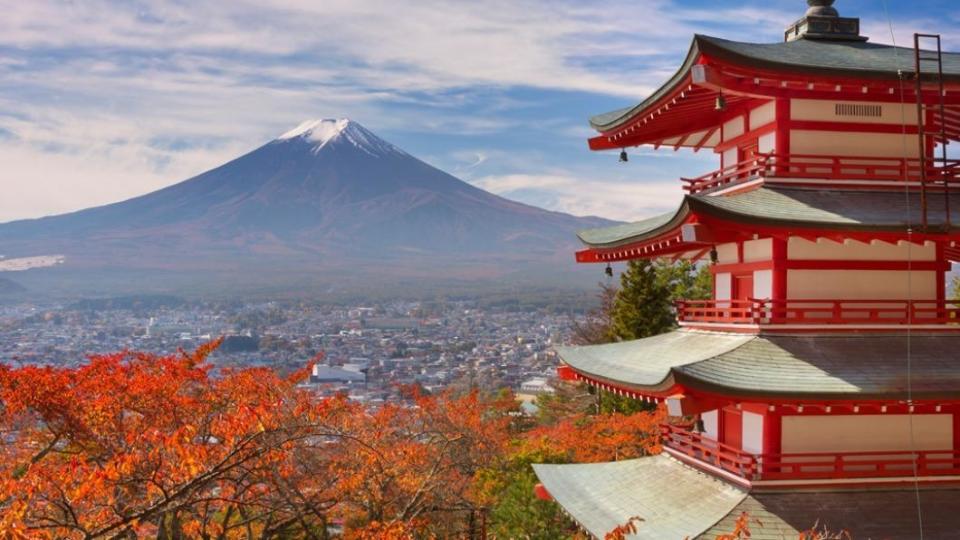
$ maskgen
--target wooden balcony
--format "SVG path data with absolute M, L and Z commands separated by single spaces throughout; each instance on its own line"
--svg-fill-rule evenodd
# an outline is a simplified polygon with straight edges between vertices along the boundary
M 880 478 L 901 478 L 960 475 L 960 452 L 953 450 L 921 451 L 886 451 L 755 454 L 746 452 L 677 426 L 662 425 L 662 436 L 664 447 L 702 464 L 717 468 L 752 482 L 792 480 L 810 480 Z
M 790 180 L 794 183 L 818 183 L 826 181 L 835 186 L 845 185 L 852 187 L 867 185 L 896 187 L 905 184 L 919 184 L 923 178 L 920 160 L 915 159 L 845 156 L 827 156 L 771 153 L 758 155 L 742 162 L 719 169 L 696 178 L 682 178 L 686 192 L 693 193 L 720 188 L 758 178 L 777 179 L 783 181 Z M 928 186 L 960 186 L 960 160 L 935 160 L 928 160 L 926 166 L 926 181 Z
M 709 325 L 801 326 L 846 325 L 887 327 L 922 325 L 949 325 L 960 330 L 960 302 L 928 300 L 870 300 L 866 299 L 848 300 L 788 300 L 749 299 L 745 300 L 681 300 L 676 305 L 677 320 L 681 326 L 694 326 L 705 323 Z

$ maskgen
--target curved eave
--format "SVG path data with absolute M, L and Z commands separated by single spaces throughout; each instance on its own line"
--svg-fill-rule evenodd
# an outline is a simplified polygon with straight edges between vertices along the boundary
M 638 104 L 595 116 L 590 119 L 590 125 L 601 134 L 588 140 L 591 149 L 600 150 L 631 146 L 668 138 L 670 134 L 657 132 L 657 137 L 647 136 L 636 137 L 625 131 L 627 124 L 642 116 L 648 116 L 668 104 L 692 84 L 691 69 L 699 63 L 716 61 L 752 73 L 779 74 L 833 80 L 899 81 L 898 70 L 912 72 L 913 50 L 859 42 L 820 40 L 799 40 L 791 42 L 763 44 L 739 42 L 695 34 L 682 65 L 669 79 L 652 94 Z M 944 53 L 945 68 L 944 80 L 952 84 L 960 81 L 960 54 Z M 884 67 L 879 69 L 874 66 L 881 62 Z
M 696 35 L 691 44 L 684 62 L 681 66 L 668 81 L 647 98 L 635 106 L 620 109 L 591 117 L 590 122 L 591 127 L 602 133 L 613 130 L 644 111 L 685 85 L 688 81 L 691 67 L 695 64 L 699 55 L 698 42 Z
M 601 228 L 583 230 L 578 232 L 577 236 L 584 245 L 591 248 L 601 249 L 616 248 L 658 238 L 676 231 L 689 218 L 689 207 L 685 199 L 675 212 L 664 214 L 636 222 Z
M 771 402 L 782 403 L 800 403 L 889 402 L 893 401 L 902 402 L 911 396 L 914 401 L 954 401 L 960 398 L 960 390 L 952 391 L 917 391 L 909 392 L 904 388 L 881 392 L 865 392 L 853 391 L 843 392 L 801 391 L 786 389 L 779 390 L 766 388 L 762 389 L 718 383 L 704 380 L 696 376 L 684 373 L 682 369 L 677 369 L 670 375 L 675 388 L 679 388 L 694 395 L 729 398 L 755 401 L 765 403 Z M 616 387 L 616 383 L 608 383 L 612 387 Z M 644 393 L 641 389 L 638 393 Z
M 766 44 L 742 43 L 704 35 L 696 35 L 694 39 L 700 52 L 711 58 L 752 69 L 833 78 L 857 78 L 899 81 L 897 66 L 892 66 L 886 69 L 875 69 L 875 63 L 868 57 L 860 59 L 860 63 L 841 65 L 818 65 L 812 62 L 818 61 L 815 50 L 807 62 L 798 62 L 784 61 L 787 56 L 782 54 L 772 54 L 770 59 L 738 52 L 735 47 L 807 47 L 813 49 L 822 47 L 828 54 L 828 47 L 838 48 L 843 47 L 845 51 L 853 51 L 857 49 L 893 51 L 893 46 L 845 40 L 834 41 L 818 39 Z M 913 72 L 913 56 L 914 52 L 912 48 L 896 47 L 895 58 L 902 61 L 899 68 L 906 72 Z M 954 73 L 945 68 L 944 81 L 960 81 L 960 73 Z M 950 62 L 960 58 L 959 54 L 944 52 L 943 57 Z
M 727 515 L 747 497 L 746 491 L 685 465 L 665 454 L 629 460 L 603 463 L 577 464 L 533 464 L 534 471 L 553 499 L 582 527 L 598 538 L 602 538 L 613 529 L 625 523 L 633 516 L 639 516 L 644 520 L 628 538 L 650 540 L 693 538 L 708 530 Z
M 676 331 L 627 342 L 573 347 L 559 347 L 555 349 L 561 360 L 574 371 L 591 380 L 619 388 L 652 395 L 661 393 L 675 386 L 673 375 L 674 368 L 706 360 L 735 349 L 754 338 L 740 334 L 730 334 L 684 330 Z
M 856 231 L 875 231 L 904 232 L 911 226 L 905 222 L 892 220 L 907 213 L 900 192 L 885 192 L 822 190 L 795 188 L 761 187 L 730 196 L 687 195 L 675 212 L 632 223 L 581 231 L 576 235 L 586 247 L 599 250 L 620 248 L 663 238 L 676 233 L 683 224 L 708 217 L 736 223 L 811 229 L 838 229 Z M 930 227 L 943 229 L 942 194 L 929 194 Z M 914 196 L 910 209 L 911 215 L 919 217 L 920 205 L 918 198 Z M 960 197 L 951 197 L 951 213 L 960 213 Z M 850 206 L 860 206 L 856 213 L 852 213 Z
M 920 217 L 920 197 L 912 197 L 910 209 L 894 206 L 903 202 L 903 193 L 891 192 L 805 190 L 798 188 L 768 188 L 764 187 L 732 197 L 719 197 L 688 195 L 684 201 L 692 213 L 734 223 L 770 227 L 776 229 L 828 230 L 850 232 L 869 232 L 904 233 L 916 227 Z M 960 231 L 960 226 L 946 227 L 943 212 L 943 196 L 939 194 L 928 194 L 929 217 L 927 233 L 947 233 Z M 839 205 L 835 207 L 824 201 L 815 201 L 812 197 L 826 193 L 836 202 L 847 195 L 861 210 L 875 212 L 871 214 L 855 214 Z M 898 218 L 908 215 L 914 216 L 914 224 L 889 219 L 894 213 Z M 951 197 L 951 213 L 960 212 L 960 202 Z M 894 201 L 886 213 L 877 205 L 890 203 Z M 782 214 L 775 216 L 771 208 Z
M 902 400 L 908 396 L 906 368 L 907 340 L 906 335 L 766 335 L 752 336 L 681 330 L 629 342 L 557 349 L 560 359 L 590 383 L 613 390 L 660 398 L 679 393 L 711 398 L 749 399 L 759 402 L 859 402 Z M 960 348 L 960 336 L 939 334 L 911 335 L 910 346 L 913 360 L 912 393 L 914 399 L 928 401 L 953 401 L 960 397 L 960 374 L 953 368 L 952 353 Z

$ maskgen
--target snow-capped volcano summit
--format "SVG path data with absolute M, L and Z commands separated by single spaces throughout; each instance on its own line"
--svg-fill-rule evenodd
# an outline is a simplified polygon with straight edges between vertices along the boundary
M 299 139 L 309 142 L 313 145 L 313 151 L 318 152 L 329 144 L 339 140 L 363 150 L 374 157 L 384 154 L 391 153 L 406 154 L 402 150 L 380 138 L 357 122 L 346 118 L 338 119 L 322 119 L 306 120 L 293 129 L 279 136 L 276 141 Z
M 0 248 L 10 257 L 26 257 L 52 253 L 64 254 L 66 262 L 48 273 L 52 279 L 75 268 L 99 280 L 106 269 L 126 280 L 129 275 L 165 272 L 184 274 L 197 283 L 213 281 L 255 287 L 271 287 L 271 276 L 283 276 L 284 283 L 318 282 L 319 275 L 340 287 L 349 279 L 366 284 L 423 276 L 435 281 L 437 267 L 449 279 L 499 279 L 506 274 L 534 268 L 539 281 L 547 270 L 572 265 L 569 253 L 576 247 L 574 231 L 610 222 L 547 211 L 490 194 L 437 169 L 397 148 L 348 118 L 307 121 L 270 142 L 217 168 L 166 188 L 130 200 L 59 216 L 0 224 Z M 21 281 L 27 288 L 41 290 L 47 285 Z M 157 287 L 152 277 L 136 285 Z M 117 287 L 114 281 L 99 286 Z
M 298 137 L 303 137 L 314 142 L 324 143 L 337 136 L 343 131 L 352 123 L 350 119 L 346 118 L 339 119 L 320 119 L 306 120 L 293 129 L 279 136 L 278 139 L 282 140 Z

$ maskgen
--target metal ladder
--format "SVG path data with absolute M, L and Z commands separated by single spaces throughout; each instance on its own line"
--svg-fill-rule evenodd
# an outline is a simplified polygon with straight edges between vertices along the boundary
M 927 158 L 928 144 L 936 144 L 940 140 L 942 167 L 940 181 L 943 185 L 945 226 L 949 228 L 951 224 L 948 178 L 946 172 L 948 139 L 946 133 L 945 110 L 945 91 L 943 77 L 941 38 L 939 34 L 928 34 L 914 33 L 914 78 L 916 86 L 916 96 L 920 173 L 922 230 L 926 231 L 928 226 L 927 188 L 928 178 L 928 162 L 937 163 L 930 149 L 931 158 Z M 939 130 L 927 131 L 924 99 L 923 92 L 925 78 L 930 79 L 937 90 L 939 121 Z M 931 45 L 936 44 L 936 49 L 922 50 L 921 43 L 924 39 Z M 935 63 L 936 70 L 923 71 L 925 61 L 931 69 Z M 933 178 L 935 184 L 938 179 Z

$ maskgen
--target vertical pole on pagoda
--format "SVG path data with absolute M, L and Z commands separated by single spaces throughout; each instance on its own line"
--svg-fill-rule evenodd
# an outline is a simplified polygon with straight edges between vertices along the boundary
M 927 171 L 926 146 L 925 142 L 926 132 L 925 128 L 922 86 L 920 44 L 920 34 L 914 34 L 914 65 L 915 93 L 917 112 L 919 155 L 920 194 L 921 214 L 921 225 L 922 231 L 927 232 L 927 195 L 926 191 Z M 907 156 L 903 157 L 906 164 Z M 905 181 L 909 175 L 905 174 Z M 910 169 L 905 166 L 905 171 Z

